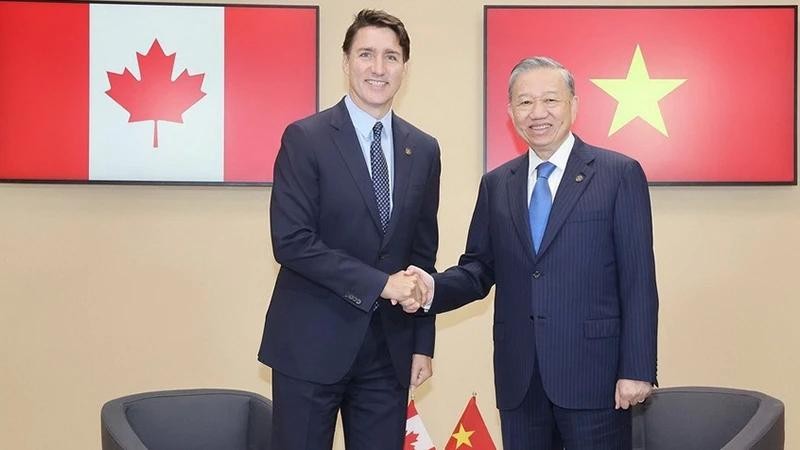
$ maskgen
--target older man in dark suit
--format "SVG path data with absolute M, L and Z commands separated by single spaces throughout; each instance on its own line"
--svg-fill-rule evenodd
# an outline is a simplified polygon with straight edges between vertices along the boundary
M 530 151 L 483 176 L 465 250 L 458 265 L 426 279 L 433 292 L 430 313 L 445 312 L 486 296 L 492 285 L 496 285 L 494 327 L 496 396 L 501 418 L 504 449 L 626 450 L 631 448 L 631 419 L 629 406 L 645 401 L 656 381 L 657 297 L 648 186 L 641 166 L 629 157 L 586 144 L 570 132 L 577 113 L 578 102 L 571 73 L 550 58 L 539 57 L 522 60 L 512 71 L 509 84 L 509 114 L 519 135 L 528 143 Z M 412 303 L 405 308 L 413 312 L 417 306 Z
M 382 11 L 362 10 L 346 33 L 343 46 L 343 68 L 350 84 L 347 96 L 335 106 L 287 126 L 276 162 L 270 209 L 274 256 L 281 265 L 267 315 L 258 359 L 273 368 L 273 448 L 278 450 L 323 449 L 332 447 L 337 412 L 341 412 L 347 450 L 401 450 L 404 441 L 406 404 L 409 385 L 419 385 L 432 374 L 431 363 L 434 347 L 434 318 L 408 316 L 397 303 L 418 302 L 426 292 L 418 277 L 402 270 L 411 263 L 433 272 L 438 243 L 437 213 L 439 197 L 440 155 L 437 140 L 395 115 L 390 108 L 406 71 L 411 44 L 402 21 Z

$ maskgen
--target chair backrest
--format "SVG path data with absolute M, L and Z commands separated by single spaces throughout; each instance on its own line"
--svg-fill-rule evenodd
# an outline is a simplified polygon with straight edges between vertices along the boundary
M 174 450 L 191 448 L 201 450 L 268 450 L 271 433 L 271 401 L 257 394 L 243 391 L 213 389 L 162 391 L 137 394 L 110 401 L 103 407 L 101 418 L 103 433 L 103 449 Z
M 633 441 L 635 450 L 707 450 L 711 449 L 740 450 L 783 450 L 784 433 L 783 424 L 783 404 L 778 400 L 758 392 L 724 388 L 685 387 L 657 389 L 644 405 L 634 408 L 633 417 Z

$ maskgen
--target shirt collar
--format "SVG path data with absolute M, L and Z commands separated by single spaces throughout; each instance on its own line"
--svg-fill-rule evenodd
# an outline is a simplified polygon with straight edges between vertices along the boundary
M 356 131 L 360 137 L 369 141 L 372 140 L 372 129 L 377 121 L 381 121 L 384 131 L 386 137 L 391 136 L 392 128 L 392 110 L 390 109 L 381 119 L 377 120 L 369 114 L 357 106 L 348 93 L 345 97 L 344 101 L 350 117 Z
M 568 160 L 575 142 L 575 136 L 570 132 L 564 141 L 553 154 L 548 161 L 555 165 L 557 170 L 565 171 Z M 545 162 L 529 147 L 529 179 L 533 177 L 537 166 L 543 162 Z

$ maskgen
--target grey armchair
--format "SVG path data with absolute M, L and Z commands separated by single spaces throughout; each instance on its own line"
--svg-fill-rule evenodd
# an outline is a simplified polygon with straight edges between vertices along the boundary
M 725 388 L 699 387 L 659 388 L 643 405 L 633 409 L 633 449 L 641 450 L 784 450 L 784 405 L 780 400 L 758 392 Z
M 243 391 L 222 389 L 198 389 L 163 391 L 136 394 L 108 401 L 101 410 L 101 437 L 103 450 L 270 450 L 272 407 L 271 401 L 257 394 Z

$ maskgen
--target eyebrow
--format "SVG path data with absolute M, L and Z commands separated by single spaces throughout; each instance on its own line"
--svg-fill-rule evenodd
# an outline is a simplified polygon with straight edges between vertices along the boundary
M 540 97 L 544 95 L 555 95 L 559 94 L 559 91 L 551 90 L 550 91 L 546 91 L 541 93 Z M 533 95 L 528 93 L 518 93 L 515 97 L 515 98 L 524 97 L 537 97 Z
M 357 52 L 360 52 L 367 51 L 375 53 L 377 52 L 376 48 L 372 47 L 362 47 L 354 50 Z M 385 51 L 385 54 L 389 54 L 400 55 L 401 53 L 400 51 L 393 49 L 389 49 Z

